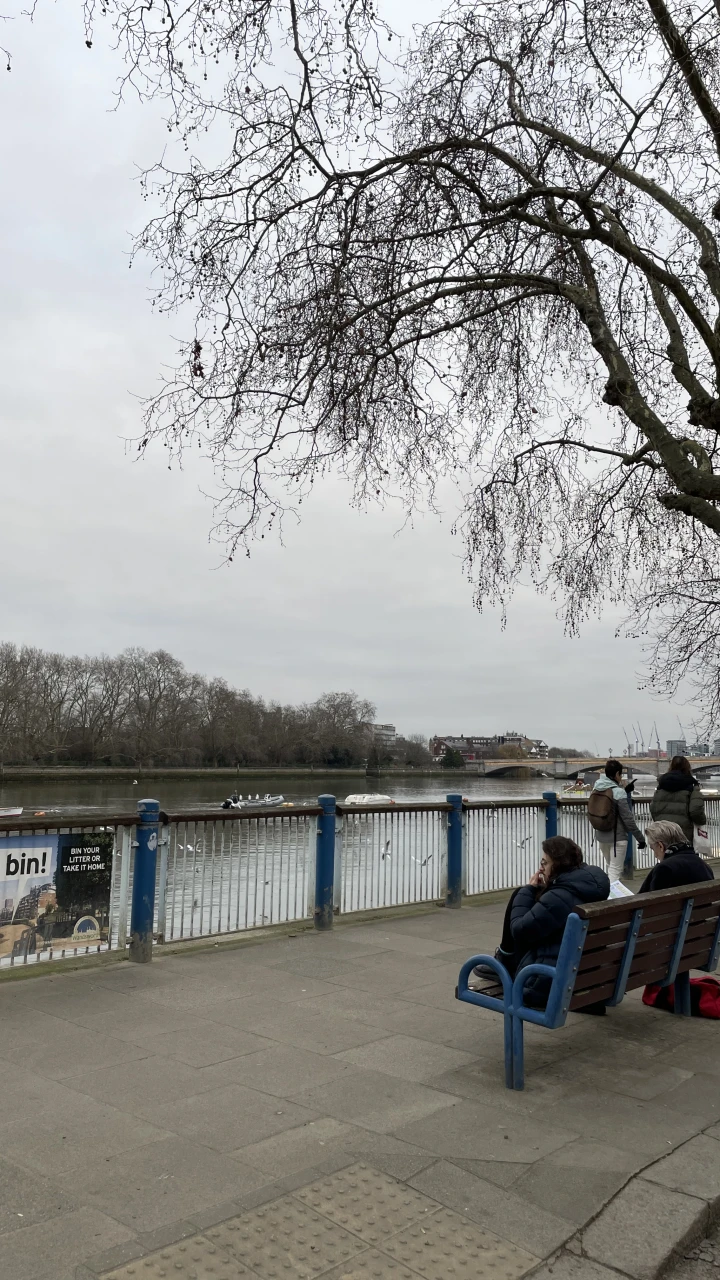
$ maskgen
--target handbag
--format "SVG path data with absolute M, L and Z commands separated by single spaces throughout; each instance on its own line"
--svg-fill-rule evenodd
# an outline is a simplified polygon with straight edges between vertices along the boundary
M 720 981 L 708 975 L 703 977 L 690 979 L 691 1012 L 692 1016 L 714 1019 L 720 1019 Z M 674 985 L 664 986 L 657 984 L 650 984 L 645 986 L 642 998 L 643 1003 L 649 1006 L 669 1011 L 674 1011 Z
M 694 825 L 693 846 L 696 852 L 701 858 L 710 859 L 714 856 L 714 851 L 706 828 Z

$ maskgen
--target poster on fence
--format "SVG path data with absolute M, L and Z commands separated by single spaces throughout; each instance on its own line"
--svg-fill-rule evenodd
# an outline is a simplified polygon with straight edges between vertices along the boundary
M 114 838 L 112 831 L 69 835 L 34 835 L 0 836 L 0 964 L 38 959 L 45 953 L 77 950 L 89 945 L 107 945 L 108 938 Z

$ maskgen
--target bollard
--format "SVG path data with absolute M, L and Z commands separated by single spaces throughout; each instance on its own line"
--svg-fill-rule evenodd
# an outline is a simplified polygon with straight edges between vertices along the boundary
M 318 819 L 316 846 L 315 895 L 314 923 L 317 930 L 333 929 L 333 921 L 335 850 L 336 802 L 334 795 L 320 795 L 317 800 L 323 812 Z
M 545 835 L 545 840 L 558 835 L 558 802 L 557 793 L 551 791 L 547 791 L 543 793 L 543 798 L 547 804 L 545 819 L 546 826 Z
M 458 794 L 450 794 L 445 798 L 452 807 L 448 815 L 447 838 L 448 842 L 447 853 L 447 878 L 446 907 L 453 908 L 460 908 L 462 899 L 462 796 Z
M 138 801 L 138 816 L 136 828 L 136 838 L 131 915 L 131 933 L 129 949 L 129 960 L 139 963 L 146 963 L 152 960 L 156 865 L 160 810 L 159 801 L 152 799 Z

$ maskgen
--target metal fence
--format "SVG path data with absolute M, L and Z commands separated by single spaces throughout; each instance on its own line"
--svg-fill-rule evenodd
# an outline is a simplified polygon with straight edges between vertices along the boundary
M 164 844 L 160 841 L 159 876 L 156 933 L 166 941 L 217 935 L 303 919 L 312 915 L 314 888 L 316 809 L 294 813 L 277 811 L 254 815 L 238 813 L 179 815 L 169 818 Z
M 445 894 L 447 878 L 447 815 L 450 805 L 415 804 L 353 809 L 342 806 L 336 830 L 336 891 L 335 905 L 344 913 L 388 906 L 436 900 Z
M 512 888 L 527 881 L 538 865 L 548 812 L 555 813 L 548 800 L 464 801 L 458 795 L 443 803 L 335 807 L 331 801 L 330 856 L 332 907 L 343 914 L 413 903 L 452 900 L 452 878 L 459 902 L 461 865 L 463 892 L 468 895 Z M 316 874 L 319 820 L 327 821 L 321 807 L 159 815 L 152 934 L 158 943 L 217 936 L 278 924 L 318 919 Z M 100 941 L 59 946 L 44 942 L 41 924 L 23 914 L 19 929 L 6 901 L 0 900 L 0 966 L 34 963 L 109 949 L 125 949 L 129 936 L 136 827 L 134 815 L 123 815 L 94 819 L 71 818 L 64 826 L 27 819 L 0 821 L 0 837 L 113 832 L 114 844 L 108 926 Z M 587 799 L 559 797 L 557 805 L 557 832 L 575 839 L 590 862 L 605 864 L 587 816 Z M 720 856 L 720 798 L 705 797 L 708 830 L 715 857 Z M 635 800 L 635 817 L 642 830 L 651 819 L 648 798 Z M 654 864 L 653 852 L 633 848 L 634 865 L 642 872 Z
M 596 839 L 595 833 L 587 818 L 587 798 L 568 798 L 558 797 L 558 834 L 565 835 L 576 841 L 583 851 L 587 861 L 599 865 L 604 865 L 604 858 Z M 713 850 L 714 857 L 720 857 L 720 798 L 704 797 L 704 804 L 707 821 L 708 834 Z M 639 797 L 634 800 L 633 811 L 638 827 L 642 830 L 652 821 L 649 797 Z M 648 870 L 655 864 L 655 858 L 650 848 L 640 849 L 634 841 L 633 864 L 637 870 Z
M 519 800 L 507 802 L 464 802 L 465 874 L 464 886 L 466 893 L 473 894 L 515 887 L 526 882 L 538 866 L 540 845 L 545 836 L 545 811 L 547 806 L 544 801 Z
M 126 945 L 132 877 L 132 842 L 134 818 L 128 815 L 87 819 L 77 818 L 64 825 L 53 822 L 22 821 L 2 822 L 0 836 L 19 839 L 28 836 L 53 838 L 64 835 L 88 835 L 113 833 L 113 846 L 107 936 L 89 943 L 64 939 L 59 941 L 44 937 L 32 919 L 21 918 L 19 922 L 3 900 L 0 907 L 0 969 L 22 965 L 34 964 L 121 948 Z M 0 882 L 6 875 L 5 869 L 0 866 Z

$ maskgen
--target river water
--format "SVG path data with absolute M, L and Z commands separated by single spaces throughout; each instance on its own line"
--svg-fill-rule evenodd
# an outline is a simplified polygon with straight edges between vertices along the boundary
M 131 780 L 5 780 L 0 787 L 0 807 L 22 805 L 27 817 L 38 811 L 110 814 L 131 811 L 139 798 L 153 797 L 159 800 L 164 810 L 174 812 L 193 809 L 216 809 L 233 789 L 233 780 L 226 777 L 213 778 L 209 776 L 198 779 L 163 778 L 133 784 Z M 311 777 L 304 775 L 271 776 L 267 778 L 240 779 L 237 784 L 238 791 L 245 795 L 283 794 L 285 800 L 297 802 L 314 801 L 320 793 L 334 794 L 340 802 L 349 794 L 367 792 L 386 794 L 396 801 L 439 801 L 451 792 L 460 792 L 469 799 L 501 799 L 538 797 L 547 789 L 562 790 L 564 781 L 532 776 L 522 779 L 488 778 L 462 774 L 455 778 L 446 776 L 363 778 L 317 773 Z

